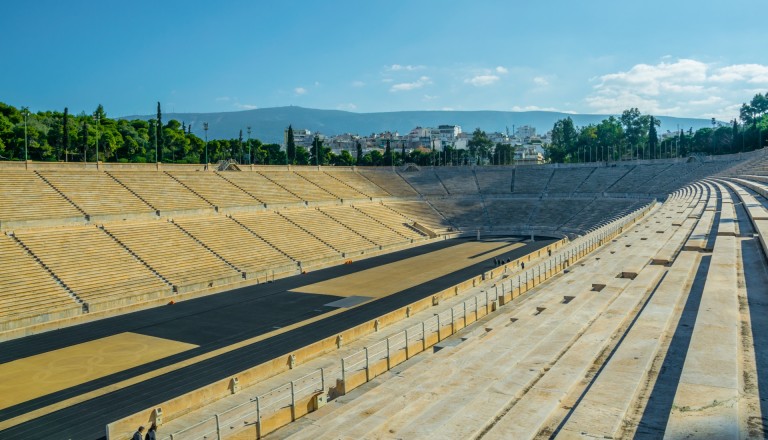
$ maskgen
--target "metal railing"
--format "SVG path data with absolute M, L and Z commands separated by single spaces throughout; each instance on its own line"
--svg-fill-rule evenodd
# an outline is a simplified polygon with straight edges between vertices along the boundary
M 326 392 L 326 382 L 328 378 L 346 380 L 348 375 L 366 370 L 366 381 L 371 380 L 369 373 L 372 365 L 386 359 L 386 370 L 393 368 L 392 359 L 403 351 L 406 359 L 410 358 L 409 347 L 421 341 L 419 352 L 427 349 L 427 341 L 435 335 L 438 342 L 442 340 L 446 328 L 450 328 L 449 336 L 467 326 L 470 315 L 477 321 L 481 309 L 487 316 L 492 310 L 492 306 L 509 292 L 527 290 L 539 284 L 552 276 L 557 268 L 564 269 L 575 261 L 603 244 L 624 227 L 649 211 L 652 203 L 621 218 L 610 222 L 593 231 L 570 242 L 556 253 L 530 267 L 516 273 L 503 272 L 500 279 L 493 285 L 395 334 L 340 359 L 340 370 L 321 368 L 222 412 L 163 438 L 163 440 L 185 440 L 222 439 L 249 425 L 255 425 L 259 438 L 261 434 L 261 420 L 285 408 L 291 408 L 293 421 L 295 417 L 296 401 L 311 395 Z
M 262 419 L 271 415 L 284 408 L 291 408 L 292 414 L 295 409 L 297 401 L 306 397 L 325 392 L 325 370 L 321 368 L 295 380 L 279 386 L 263 394 L 253 397 L 248 401 L 215 415 L 189 427 L 177 431 L 162 439 L 167 440 L 185 440 L 222 439 L 235 432 L 240 428 L 250 425 L 256 425 L 256 431 L 260 433 Z

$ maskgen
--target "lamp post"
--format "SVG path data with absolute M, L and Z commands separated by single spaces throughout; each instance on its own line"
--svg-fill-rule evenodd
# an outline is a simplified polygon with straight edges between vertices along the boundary
M 28 161 L 28 146 L 27 125 L 27 120 L 29 115 L 29 111 L 26 107 L 24 110 L 24 116 L 25 144 L 25 162 Z
M 249 149 L 248 164 L 251 165 L 252 163 L 251 144 L 250 140 L 251 132 L 251 126 L 247 126 L 247 130 L 248 138 L 247 142 L 249 147 Z
M 208 133 L 209 126 L 208 122 L 204 122 L 203 124 L 205 135 L 205 159 L 206 167 L 205 167 L 207 170 L 208 162 L 208 142 L 207 131 Z

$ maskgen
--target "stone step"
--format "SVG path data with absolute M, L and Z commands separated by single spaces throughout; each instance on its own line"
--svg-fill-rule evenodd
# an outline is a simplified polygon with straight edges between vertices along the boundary
M 738 401 L 741 390 L 739 350 L 740 344 L 740 316 L 737 292 L 737 267 L 736 236 L 717 236 L 694 327 L 665 433 L 665 438 L 679 438 L 693 432 L 700 436 L 712 438 L 740 438 L 738 414 Z
M 484 438 L 491 439 L 518 438 L 533 438 L 545 427 L 561 406 L 561 402 L 575 398 L 571 394 L 585 378 L 597 359 L 624 327 L 630 323 L 647 297 L 656 287 L 665 271 L 664 267 L 654 266 L 647 266 L 638 276 L 594 322 L 589 328 L 568 350 L 530 391 L 526 393 L 511 409 L 508 415 L 495 424 Z M 519 421 L 525 420 L 524 425 Z
M 596 438 L 617 438 L 628 417 L 627 413 L 644 385 L 652 364 L 659 351 L 664 340 L 675 330 L 670 328 L 674 321 L 674 317 L 680 313 L 682 305 L 686 298 L 699 262 L 698 254 L 693 252 L 683 252 L 670 269 L 628 333 L 572 412 L 557 438 L 568 438 L 572 435 L 594 436 Z

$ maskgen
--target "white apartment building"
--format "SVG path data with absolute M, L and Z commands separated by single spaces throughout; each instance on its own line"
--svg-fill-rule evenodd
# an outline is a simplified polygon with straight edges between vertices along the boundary
M 517 128 L 515 134 L 516 137 L 522 140 L 536 136 L 536 128 L 528 125 L 524 125 Z
M 293 129 L 294 142 L 296 146 L 308 147 L 312 144 L 314 137 L 311 131 L 307 129 Z M 284 132 L 284 144 L 287 145 L 288 141 L 288 129 L 286 128 Z

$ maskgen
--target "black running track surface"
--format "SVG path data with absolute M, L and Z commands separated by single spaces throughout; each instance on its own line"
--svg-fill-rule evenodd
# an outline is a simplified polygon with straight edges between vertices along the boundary
M 296 288 L 456 245 L 465 240 L 455 239 L 437 242 L 376 257 L 263 284 L 236 289 L 222 293 L 128 314 L 6 342 L 0 344 L 0 363 L 6 362 L 125 332 L 132 332 L 200 345 L 193 349 L 0 410 L 0 422 L 156 369 L 287 326 L 332 310 L 324 305 L 340 297 L 289 292 Z M 99 439 L 105 437 L 105 425 L 114 421 L 275 358 L 401 307 L 465 280 L 493 267 L 493 259 L 480 255 L 476 264 L 442 277 L 264 340 L 52 413 L 1 431 L 0 439 Z M 503 254 L 503 258 L 514 259 L 557 241 L 553 239 L 537 237 L 536 241 Z

